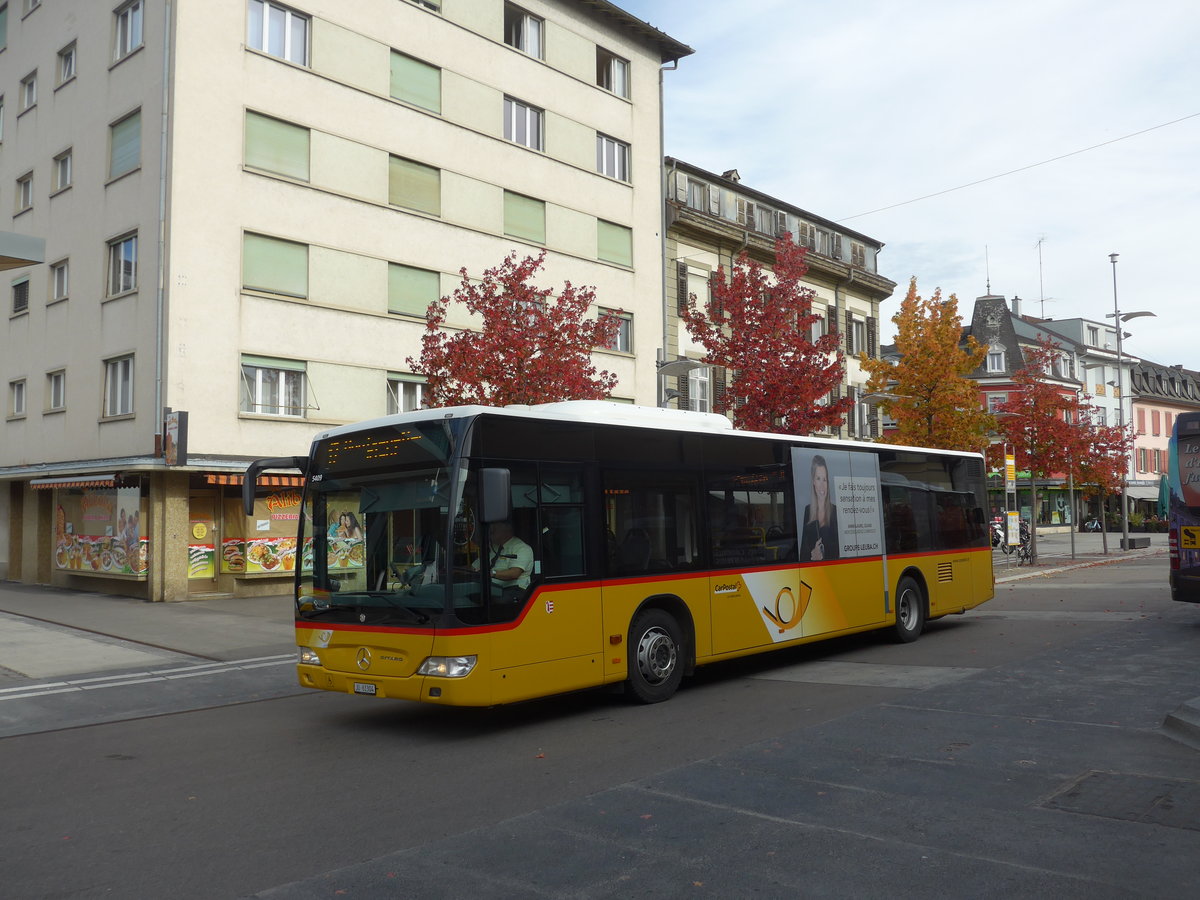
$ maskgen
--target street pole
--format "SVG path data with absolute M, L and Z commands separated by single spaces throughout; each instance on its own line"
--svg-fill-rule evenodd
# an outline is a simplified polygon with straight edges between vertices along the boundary
M 1114 311 L 1113 316 L 1116 329 L 1117 353 L 1117 391 L 1119 428 L 1123 434 L 1125 429 L 1125 418 L 1124 414 L 1125 400 L 1123 385 L 1123 354 L 1122 350 L 1123 334 L 1123 325 L 1118 303 L 1116 266 L 1119 253 L 1109 253 L 1113 276 Z M 1121 478 L 1121 494 L 1120 498 L 1122 529 L 1122 550 L 1128 551 L 1128 510 L 1127 483 L 1129 462 L 1127 457 L 1123 462 Z

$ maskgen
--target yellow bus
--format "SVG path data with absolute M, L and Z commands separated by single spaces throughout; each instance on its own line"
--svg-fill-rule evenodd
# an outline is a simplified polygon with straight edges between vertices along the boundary
M 734 431 L 724 416 L 595 401 L 575 401 L 524 407 L 462 407 L 418 411 L 334 429 L 316 436 L 308 456 L 258 460 L 247 469 L 243 496 L 251 516 L 256 479 L 265 469 L 300 468 L 306 481 L 298 537 L 282 546 L 265 538 L 246 547 L 248 564 L 294 566 L 299 683 L 315 689 L 461 706 L 490 706 L 604 685 L 621 685 L 642 703 L 666 700 L 695 666 L 871 629 L 888 629 L 899 642 L 915 641 L 929 619 L 965 611 L 991 598 L 994 592 L 983 459 L 976 454 Z

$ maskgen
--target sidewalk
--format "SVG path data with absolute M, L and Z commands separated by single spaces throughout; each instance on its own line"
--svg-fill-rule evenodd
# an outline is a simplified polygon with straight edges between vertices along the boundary
M 176 603 L 149 603 L 133 598 L 0 581 L 0 626 L 5 632 L 0 648 L 0 682 L 21 678 L 43 678 L 137 667 L 165 661 L 226 661 L 295 652 L 291 598 L 287 596 L 210 600 Z
M 1167 533 L 1138 534 L 1137 537 L 1150 539 L 1150 547 L 1143 549 L 1121 550 L 1121 533 L 1111 533 L 1107 535 L 1108 553 L 1104 553 L 1104 535 L 1097 533 L 1074 533 L 1074 555 L 1072 555 L 1072 533 L 1043 533 L 1039 531 L 1037 538 L 1038 559 L 1035 564 L 1018 566 L 1015 554 L 1004 554 L 997 548 L 993 550 L 993 568 L 997 584 L 1088 566 L 1113 563 L 1125 560 L 1160 556 L 1164 558 L 1163 581 L 1167 578 L 1166 558 L 1168 554 Z

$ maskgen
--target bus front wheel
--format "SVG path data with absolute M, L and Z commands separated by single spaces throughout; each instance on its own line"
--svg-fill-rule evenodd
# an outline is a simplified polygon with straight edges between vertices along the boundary
M 893 629 L 893 636 L 898 642 L 909 643 L 917 640 L 923 630 L 926 618 L 925 597 L 919 584 L 912 577 L 904 576 L 898 583 L 896 594 L 896 619 Z
M 679 625 L 671 615 L 660 609 L 648 609 L 636 617 L 631 628 L 629 638 L 628 682 L 635 698 L 643 703 L 656 703 L 667 699 L 674 694 L 682 679 L 684 667 L 682 633 Z

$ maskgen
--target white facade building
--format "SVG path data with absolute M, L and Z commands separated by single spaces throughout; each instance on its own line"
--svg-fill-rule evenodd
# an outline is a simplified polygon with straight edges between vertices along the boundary
M 237 478 L 250 458 L 304 453 L 316 431 L 418 404 L 421 387 L 405 360 L 417 356 L 427 302 L 454 291 L 463 268 L 474 278 L 509 255 L 547 252 L 544 282 L 595 285 L 599 303 L 631 314 L 627 346 L 597 355 L 598 365 L 620 375 L 615 397 L 653 404 L 662 305 L 660 66 L 692 50 L 603 0 L 354 0 L 304 0 L 288 6 L 264 0 L 58 0 L 0 4 L 0 210 L 11 213 L 11 232 L 45 238 L 45 265 L 11 271 L 0 366 L 8 404 L 0 433 L 0 578 L 167 599 L 210 593 L 277 593 L 287 590 L 284 571 L 257 570 L 246 558 L 251 541 L 295 531 L 295 481 L 281 476 L 249 520 L 236 509 Z M 164 410 L 187 412 L 181 427 L 164 436 Z M 168 462 L 186 442 L 186 461 Z

